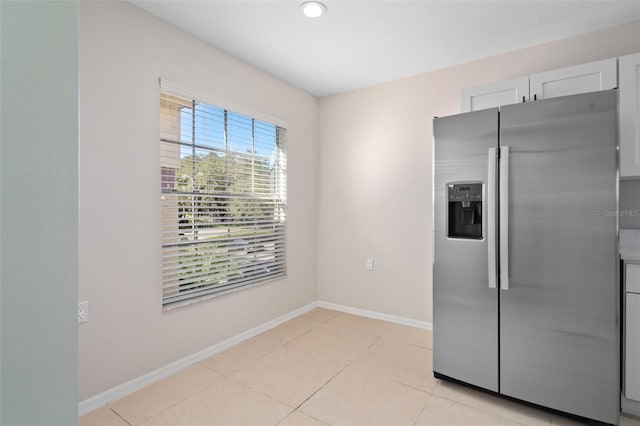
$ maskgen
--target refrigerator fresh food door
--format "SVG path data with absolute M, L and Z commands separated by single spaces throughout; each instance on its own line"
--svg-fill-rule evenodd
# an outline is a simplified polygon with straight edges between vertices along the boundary
M 497 200 L 495 188 L 488 188 L 488 182 L 497 180 L 488 178 L 490 148 L 495 154 L 498 141 L 498 110 L 494 108 L 455 116 L 434 119 L 434 262 L 433 275 L 434 373 L 442 375 L 498 392 L 498 298 L 494 280 L 492 289 L 489 283 L 488 228 L 487 217 L 495 208 L 487 210 L 489 200 Z M 460 215 L 450 214 L 450 209 L 459 208 L 470 209 L 481 197 L 483 206 L 473 215 Z M 459 219 L 464 222 L 481 221 L 481 226 L 461 225 L 460 230 L 451 222 Z M 466 228 L 482 231 L 465 238 L 463 233 Z M 470 191 L 474 191 L 465 204 L 455 204 Z
M 620 404 L 619 363 L 619 289 L 617 247 L 617 210 L 616 91 L 602 91 L 503 107 L 501 111 L 501 146 L 509 148 L 509 170 L 499 178 L 509 178 L 508 208 L 509 288 L 500 292 L 500 389 L 502 394 L 551 408 L 608 423 L 617 424 Z

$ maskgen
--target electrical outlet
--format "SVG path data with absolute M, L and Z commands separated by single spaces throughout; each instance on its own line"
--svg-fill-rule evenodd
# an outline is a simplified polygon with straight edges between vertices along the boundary
M 88 301 L 83 301 L 85 302 L 79 302 L 78 305 L 78 323 L 84 323 L 88 321 Z
M 366 260 L 366 270 L 369 271 L 373 271 L 374 269 L 374 260 L 369 258 L 369 259 Z

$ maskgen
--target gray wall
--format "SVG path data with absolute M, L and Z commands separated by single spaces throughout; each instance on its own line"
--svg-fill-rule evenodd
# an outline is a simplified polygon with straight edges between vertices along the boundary
M 71 425 L 77 423 L 77 310 L 78 148 L 78 70 L 78 17 L 76 1 L 3 1 L 0 14 L 1 61 L 0 230 L 0 317 L 1 402 L 0 425 Z
M 635 180 L 631 181 L 623 181 L 620 183 L 619 214 L 619 227 L 622 229 L 640 229 L 640 180 Z

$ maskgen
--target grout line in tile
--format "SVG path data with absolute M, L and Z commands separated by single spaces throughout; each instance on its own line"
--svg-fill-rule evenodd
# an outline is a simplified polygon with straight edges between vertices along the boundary
M 296 409 L 292 409 L 287 415 L 276 423 L 276 426 L 280 425 L 281 424 L 296 411 Z
M 479 407 L 472 405 L 469 404 L 464 401 L 458 400 L 447 396 L 441 395 L 435 395 L 438 397 L 449 401 L 458 404 L 481 411 L 487 413 L 489 413 L 496 414 Z
M 354 362 L 350 360 L 350 362 L 337 372 L 317 389 L 295 408 L 295 410 L 297 410 L 316 394 L 330 382 L 339 374 L 343 371 Z
M 199 365 L 217 374 L 219 374 L 224 377 L 227 377 L 227 374 L 219 372 L 208 366 L 203 363 L 203 361 L 200 362 L 195 365 Z
M 377 337 L 380 338 L 384 336 L 387 332 L 379 333 L 372 331 L 364 331 L 355 327 L 347 325 L 341 325 L 331 324 L 332 320 L 336 319 L 341 315 L 354 315 L 352 314 L 345 313 L 341 313 L 335 317 L 322 323 L 330 327 L 335 328 L 345 328 L 351 331 Z M 384 320 L 379 320 L 373 319 L 371 320 L 384 322 L 393 325 L 395 324 Z
M 110 406 L 108 406 L 109 410 L 116 414 L 117 416 L 127 423 L 127 424 L 132 426 L 133 424 L 122 415 L 115 409 Z M 144 421 L 148 420 L 149 419 L 145 419 Z
M 308 330 L 304 333 L 281 345 L 282 347 L 286 347 L 287 346 L 298 339 L 308 334 L 319 326 L 321 324 L 317 324 L 317 325 Z
M 289 417 L 293 414 L 293 413 L 298 412 L 315 420 L 324 424 L 326 424 L 327 423 L 309 414 L 299 410 L 297 408 L 295 409 L 294 409 L 286 416 L 277 423 L 276 426 L 280 425 Z
M 416 419 L 413 424 L 415 426 L 416 426 L 418 421 L 426 409 L 429 402 L 432 398 L 433 397 L 433 393 L 429 393 L 429 395 Z
M 110 406 L 106 407 L 113 413 L 121 419 L 126 423 L 131 426 L 132 426 L 132 423 L 131 423 L 126 419 L 123 417 L 112 408 Z
M 228 380 L 232 381 L 241 386 L 245 387 L 253 392 L 255 392 L 266 397 L 270 399 L 286 406 L 292 409 L 293 410 L 297 409 L 291 405 L 272 396 L 259 389 L 257 389 L 250 385 L 240 381 L 232 377 L 228 377 Z M 287 417 L 286 415 L 285 418 Z
M 270 395 L 267 395 L 259 391 L 254 389 L 247 385 L 241 383 L 241 384 L 249 389 L 250 389 L 257 393 L 265 396 L 269 399 L 275 402 L 291 408 L 291 406 L 285 402 L 281 401 L 274 397 Z M 297 408 L 292 408 L 292 410 L 285 416 L 279 421 L 275 424 L 279 424 L 292 414 L 296 409 Z
M 381 336 L 375 336 L 376 338 L 376 340 L 371 343 L 367 348 L 367 351 L 372 348 L 375 344 L 379 342 L 381 338 Z
M 172 408 L 197 395 L 209 389 L 214 386 L 218 386 L 218 383 L 212 383 L 201 389 L 200 390 L 189 395 L 172 404 L 171 404 L 152 416 L 144 419 L 141 423 L 148 422 L 154 418 L 161 415 Z M 133 426 L 133 424 L 129 422 L 116 412 L 117 415 L 125 420 L 129 425 Z M 111 408 L 111 410 L 115 412 L 115 410 Z
M 401 385 L 411 389 L 415 390 L 431 395 L 433 395 L 433 391 L 434 389 L 435 391 L 436 386 L 434 386 L 433 390 L 430 391 L 425 390 L 409 384 L 403 382 L 398 380 L 392 380 L 395 382 Z
M 405 342 L 399 342 L 400 344 L 404 344 L 410 346 L 422 349 L 433 351 L 433 349 L 425 346 L 421 346 L 413 343 Z
M 503 415 L 502 413 L 498 413 L 487 409 L 471 405 L 461 401 L 453 399 L 440 395 L 436 395 L 431 393 L 420 414 L 421 415 L 430 400 L 435 396 L 435 397 L 446 400 L 482 413 L 491 415 L 513 424 L 523 426 L 527 426 L 527 423 L 523 423 L 523 422 L 512 417 Z M 553 425 L 552 416 L 549 416 L 548 423 L 550 426 Z M 418 416 L 416 423 L 420 417 Z
M 491 410 L 484 407 L 475 406 L 460 400 L 454 399 L 450 397 L 442 395 L 435 395 L 439 398 L 447 400 L 455 403 L 484 413 L 493 415 L 505 420 L 519 424 L 524 426 L 527 425 L 518 420 L 513 418 Z M 552 425 L 552 415 L 548 412 L 548 425 Z M 492 408 L 496 405 L 492 402 L 490 403 Z M 525 407 L 526 406 L 516 403 L 517 406 Z M 544 413 L 546 417 L 547 413 Z M 432 397 L 434 394 L 432 392 Z M 486 395 L 491 395 L 487 393 Z
M 276 351 L 284 347 L 287 344 L 280 344 L 279 347 L 260 356 L 256 357 L 243 366 L 237 370 L 227 373 L 218 371 L 204 364 L 204 360 L 198 363 L 200 365 L 215 373 L 220 375 L 226 378 L 230 378 L 230 376 L 248 367 L 257 361 L 261 359 L 266 357 Z M 228 350 L 232 348 L 226 349 Z M 223 353 L 225 352 L 220 352 Z

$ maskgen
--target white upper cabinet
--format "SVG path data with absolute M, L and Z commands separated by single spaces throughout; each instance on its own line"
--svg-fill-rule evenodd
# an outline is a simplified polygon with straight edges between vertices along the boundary
M 462 112 L 467 112 L 526 101 L 530 101 L 602 90 L 617 88 L 617 57 L 603 60 L 534 74 L 505 81 L 501 81 L 477 87 L 462 89 L 461 94 L 461 106 Z
M 529 100 L 529 76 L 493 83 L 486 85 L 462 90 L 461 94 L 462 100 L 462 112 L 467 112 L 479 110 L 527 101 Z
M 621 177 L 640 177 L 640 53 L 624 56 L 619 58 L 619 121 L 620 155 L 620 173 Z
M 603 60 L 565 68 L 538 73 L 530 75 L 530 96 L 532 100 L 537 100 L 603 90 L 612 89 L 617 87 L 617 62 L 615 57 Z
M 613 58 L 540 73 L 472 88 L 463 89 L 461 93 L 462 113 L 510 104 L 609 89 L 619 87 L 619 117 L 620 177 L 625 178 L 640 178 L 640 52 L 618 58 Z

